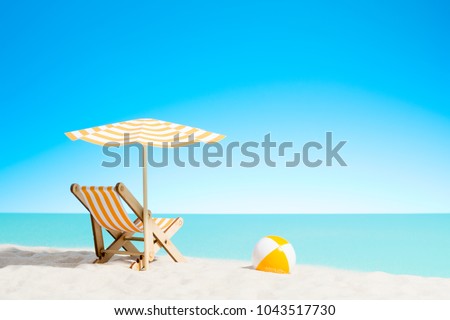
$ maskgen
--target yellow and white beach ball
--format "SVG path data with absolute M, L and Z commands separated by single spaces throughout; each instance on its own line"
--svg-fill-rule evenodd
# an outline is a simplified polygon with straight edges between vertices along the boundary
M 293 246 L 286 240 L 278 236 L 269 235 L 258 241 L 253 251 L 252 259 L 253 267 L 257 270 L 278 273 L 290 273 L 295 265 L 296 261 L 296 255 Z

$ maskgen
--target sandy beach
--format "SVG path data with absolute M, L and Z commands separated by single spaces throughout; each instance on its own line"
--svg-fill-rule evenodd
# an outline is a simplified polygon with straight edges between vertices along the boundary
M 151 264 L 151 270 L 147 272 L 137 272 L 129 269 L 130 261 L 127 257 L 118 257 L 104 265 L 92 264 L 94 253 L 88 250 L 58 249 L 39 247 L 23 247 L 11 245 L 0 245 L 0 299 L 450 299 L 450 279 L 388 274 L 381 272 L 356 272 L 317 266 L 298 265 L 292 275 L 282 275 L 255 271 L 250 266 L 250 262 L 241 261 L 188 258 L 188 263 L 175 263 L 167 256 L 158 257 L 157 261 Z

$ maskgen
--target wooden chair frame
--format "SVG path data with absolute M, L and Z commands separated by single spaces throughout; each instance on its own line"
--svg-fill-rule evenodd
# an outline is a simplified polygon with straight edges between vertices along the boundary
M 113 237 L 114 241 L 105 249 L 102 230 L 102 226 L 97 222 L 91 212 L 90 216 L 94 240 L 95 253 L 97 258 L 93 263 L 107 263 L 115 254 L 119 254 L 133 256 L 137 256 L 137 264 L 133 263 L 131 268 L 141 270 L 143 266 L 143 252 L 140 252 L 131 241 L 144 241 L 144 237 L 134 237 L 134 232 L 122 232 L 114 230 L 104 229 Z M 183 225 L 183 219 L 179 217 L 175 219 L 167 229 L 163 232 L 153 220 L 149 219 L 153 236 L 153 241 L 155 248 L 155 252 L 163 247 L 175 262 L 183 262 L 186 260 L 170 239 Z M 119 182 L 114 189 L 136 215 L 137 217 L 134 223 L 142 219 L 143 215 L 143 207 L 131 193 L 124 184 Z M 70 190 L 89 212 L 89 208 L 82 193 L 79 185 L 74 183 L 71 186 Z

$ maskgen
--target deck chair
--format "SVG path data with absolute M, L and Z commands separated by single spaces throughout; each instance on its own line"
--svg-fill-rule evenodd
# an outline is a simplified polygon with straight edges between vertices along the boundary
M 116 254 L 133 256 L 137 256 L 136 262 L 129 267 L 136 270 L 141 270 L 143 263 L 143 253 L 136 248 L 132 241 L 144 241 L 144 237 L 135 237 L 134 234 L 143 232 L 143 209 L 140 204 L 123 183 L 117 183 L 115 187 L 110 186 L 106 187 L 82 186 L 75 184 L 71 184 L 71 191 L 90 213 L 92 227 L 94 240 L 95 253 L 97 258 L 93 263 L 106 263 Z M 149 220 L 152 226 L 155 254 L 161 247 L 165 249 L 172 259 L 176 262 L 186 261 L 182 255 L 169 239 L 180 229 L 183 224 L 183 219 L 179 217 L 177 218 L 153 218 Z M 102 229 L 104 229 L 115 239 L 105 250 Z M 133 222 L 122 205 L 122 198 L 137 217 Z

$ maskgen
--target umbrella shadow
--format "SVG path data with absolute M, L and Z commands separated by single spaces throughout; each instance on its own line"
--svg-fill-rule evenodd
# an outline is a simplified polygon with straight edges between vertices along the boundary
M 4 268 L 10 266 L 46 266 L 64 268 L 73 268 L 85 264 L 91 264 L 96 258 L 94 252 L 89 251 L 73 250 L 61 251 L 45 250 L 35 251 L 19 248 L 8 248 L 6 249 L 2 249 L 0 253 L 0 268 Z

